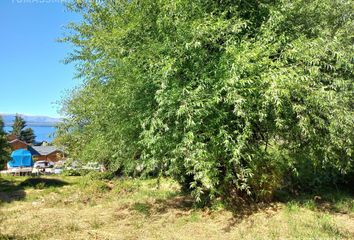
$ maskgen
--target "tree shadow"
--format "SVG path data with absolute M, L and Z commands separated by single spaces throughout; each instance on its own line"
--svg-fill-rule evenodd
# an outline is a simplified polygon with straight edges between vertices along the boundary
M 136 202 L 132 204 L 128 207 L 129 209 L 139 213 L 146 216 L 146 217 L 157 216 L 164 214 L 172 210 L 176 210 L 176 215 L 180 216 L 181 215 L 186 215 L 193 209 L 195 209 L 194 204 L 194 200 L 190 196 L 184 195 L 180 193 L 172 194 L 166 198 L 158 198 L 153 201 L 142 201 Z
M 62 187 L 69 184 L 69 183 L 62 180 L 56 179 L 38 178 L 38 177 L 36 178 L 29 178 L 22 182 L 17 186 L 20 188 L 41 188 L 58 187 Z
M 227 225 L 222 229 L 226 232 L 230 232 L 232 228 L 239 224 L 253 215 L 257 213 L 262 213 L 268 218 L 274 216 L 280 209 L 282 206 L 278 203 L 282 203 L 290 207 L 294 205 L 312 210 L 318 212 L 324 212 L 334 214 L 347 214 L 354 211 L 354 192 L 347 189 L 327 189 L 320 192 L 312 193 L 304 193 L 299 195 L 295 195 L 287 192 L 276 193 L 274 198 L 271 202 L 251 203 L 247 203 L 236 205 L 230 205 L 225 209 L 232 212 L 232 218 L 230 218 Z
M 338 191 L 332 190 L 328 190 L 321 193 L 304 194 L 299 196 L 288 193 L 286 193 L 286 198 L 276 195 L 273 201 L 265 202 L 247 202 L 224 206 L 224 210 L 231 212 L 232 216 L 221 230 L 225 232 L 229 232 L 243 222 L 246 221 L 256 214 L 261 214 L 268 219 L 273 217 L 278 214 L 280 209 L 292 204 L 296 204 L 300 207 L 307 208 L 317 212 L 329 212 L 335 214 L 347 214 L 353 211 L 354 207 L 353 204 L 354 194 L 342 190 Z M 137 202 L 130 206 L 130 209 L 140 213 L 146 217 L 160 217 L 160 215 L 171 212 L 177 217 L 190 216 L 194 210 L 199 210 L 205 211 L 203 214 L 212 214 L 214 210 L 213 210 L 212 206 L 203 207 L 199 207 L 195 203 L 194 199 L 189 195 L 185 195 L 179 192 L 166 198 L 156 199 L 152 202 Z
M 0 239 L 3 240 L 19 240 L 24 239 L 22 240 L 26 239 L 26 238 L 14 235 L 5 235 L 0 233 Z
M 279 205 L 275 202 L 266 202 L 254 203 L 250 202 L 252 203 L 245 203 L 241 205 L 230 205 L 225 208 L 232 213 L 232 215 L 231 219 L 230 217 L 227 224 L 224 228 L 221 229 L 225 232 L 229 232 L 235 227 L 239 224 L 246 220 L 253 215 L 257 213 L 261 213 L 265 214 L 266 218 L 270 218 L 275 215 L 278 211 L 279 209 Z
M 25 191 L 17 186 L 14 182 L 15 181 L 10 181 L 6 179 L 0 178 L 0 205 L 2 205 L 2 203 L 9 203 L 13 201 L 16 201 L 24 199 L 26 195 Z
M 353 189 L 346 188 L 340 189 L 336 189 L 331 188 L 325 189 L 312 193 L 306 193 L 300 194 L 295 196 L 290 194 L 283 194 L 278 197 L 277 201 L 287 204 L 295 204 L 301 207 L 307 208 L 313 210 L 324 212 L 328 212 L 334 214 L 347 214 L 354 211 L 354 193 Z
M 195 211 L 203 211 L 203 215 L 209 215 L 216 211 L 213 210 L 213 206 L 209 205 L 206 206 L 201 204 L 197 204 L 192 196 L 188 194 L 181 192 L 177 192 L 174 194 L 172 194 L 166 198 L 158 198 L 153 201 L 142 201 L 136 202 L 130 205 L 118 210 L 119 211 L 123 210 L 124 212 L 126 207 L 127 208 L 143 215 L 146 217 L 161 217 L 161 215 L 168 213 L 174 214 L 176 217 L 180 217 L 189 216 Z M 278 211 L 279 207 L 278 202 L 270 203 L 247 203 L 235 205 L 229 205 L 224 208 L 223 209 L 232 213 L 232 217 L 228 221 L 226 225 L 222 230 L 228 233 L 235 226 L 254 214 L 261 212 L 265 213 L 267 217 L 272 217 Z M 125 214 L 116 214 L 121 217 Z
M 35 239 L 39 239 L 39 237 L 35 235 L 22 236 L 16 235 L 9 235 L 0 233 L 0 239 L 3 240 L 22 240 Z
M 19 201 L 25 199 L 26 195 L 25 189 L 31 189 L 29 188 L 38 189 L 43 189 L 53 187 L 61 187 L 69 184 L 69 183 L 58 179 L 54 179 L 46 178 L 34 177 L 36 178 L 28 178 L 25 180 L 19 183 L 15 181 L 11 181 L 6 179 L 0 178 L 0 205 L 3 203 L 9 203 L 13 201 Z
M 166 213 L 167 211 L 172 209 L 176 210 L 185 211 L 189 211 L 194 208 L 195 209 L 196 208 L 194 205 L 194 200 L 191 196 L 182 194 L 176 194 L 164 199 L 157 199 L 155 202 L 155 211 L 160 214 Z

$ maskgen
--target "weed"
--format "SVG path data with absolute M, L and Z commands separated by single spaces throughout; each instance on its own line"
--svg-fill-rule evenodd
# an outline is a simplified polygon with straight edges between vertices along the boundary
M 189 221 L 192 222 L 198 222 L 200 219 L 200 213 L 194 211 L 190 214 Z
M 80 230 L 80 228 L 78 224 L 74 222 L 69 222 L 68 224 L 67 222 L 66 229 L 71 232 L 76 232 Z
M 147 203 L 143 203 L 137 202 L 138 203 L 134 203 L 132 207 L 133 209 L 134 210 L 146 216 L 150 216 L 150 207 Z
M 287 203 L 286 206 L 287 211 L 290 213 L 298 212 L 300 208 L 299 207 L 298 203 L 294 201 L 291 201 Z
M 99 229 L 103 224 L 102 222 L 95 218 L 96 219 L 92 219 L 94 220 L 90 223 L 91 228 L 97 230 L 95 229 Z
M 345 235 L 340 232 L 340 231 L 334 222 L 330 215 L 326 214 L 324 214 L 320 217 L 319 218 L 319 222 L 321 230 L 325 232 L 330 236 L 333 237 L 344 237 Z

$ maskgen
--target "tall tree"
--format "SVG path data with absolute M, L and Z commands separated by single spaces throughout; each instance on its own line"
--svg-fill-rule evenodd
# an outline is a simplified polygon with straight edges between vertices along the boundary
M 6 133 L 4 130 L 4 123 L 2 118 L 0 115 L 0 169 L 2 169 L 5 165 L 10 156 L 9 151 L 9 147 L 6 135 Z
M 21 140 L 22 140 L 27 143 L 34 143 L 36 137 L 32 128 L 28 128 L 24 129 L 21 133 Z
M 33 143 L 34 143 L 35 139 L 36 136 L 35 136 L 32 128 L 26 128 L 27 126 L 25 121 L 20 115 L 16 114 L 15 119 L 12 126 L 12 130 L 11 133 L 13 134 L 20 140 L 30 144 Z
M 79 74 L 86 82 L 63 101 L 63 111 L 69 116 L 62 129 L 61 138 L 71 146 L 72 153 L 83 159 L 97 159 L 111 163 L 111 169 L 122 169 L 127 172 L 138 164 L 142 164 L 146 171 L 159 172 L 172 176 L 200 200 L 203 195 L 209 198 L 220 196 L 233 198 L 250 197 L 257 200 L 270 197 L 276 188 L 286 185 L 311 188 L 325 184 L 332 184 L 353 170 L 354 115 L 353 108 L 353 21 L 352 0 L 283 0 L 279 1 L 257 0 L 218 1 L 198 0 L 163 1 L 159 0 L 131 1 L 75 1 L 69 8 L 83 14 L 84 23 L 71 26 L 73 30 L 66 39 L 78 48 L 68 61 L 79 61 Z
M 26 126 L 26 122 L 25 121 L 20 115 L 16 114 L 12 127 L 11 135 L 12 134 L 13 134 L 19 139 L 21 139 L 21 134 L 23 130 Z

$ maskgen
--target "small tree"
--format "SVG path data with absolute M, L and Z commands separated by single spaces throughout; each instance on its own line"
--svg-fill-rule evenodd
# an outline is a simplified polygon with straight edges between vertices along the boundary
M 324 186 L 334 185 L 353 171 L 354 114 L 353 109 L 353 20 L 352 1 L 315 0 L 311 1 L 299 0 L 266 1 L 252 0 L 226 1 L 194 0 L 162 1 L 74 1 L 69 7 L 83 15 L 83 24 L 71 25 L 72 30 L 64 40 L 74 44 L 76 49 L 67 61 L 78 61 L 78 75 L 84 79 L 84 84 L 63 100 L 63 112 L 68 118 L 58 135 L 71 154 L 87 161 L 97 160 L 108 163 L 112 171 L 121 170 L 129 175 L 136 166 L 144 165 L 144 174 L 156 173 L 171 176 L 180 182 L 184 189 L 192 191 L 198 201 L 220 197 L 231 200 L 252 199 L 257 201 L 270 199 L 277 188 L 290 187 L 310 190 Z
M 15 119 L 12 126 L 12 130 L 11 133 L 14 134 L 19 140 L 21 137 L 21 133 L 26 126 L 26 122 L 25 121 L 20 115 L 16 114 Z
M 18 139 L 27 143 L 33 143 L 35 140 L 35 136 L 32 128 L 26 128 L 26 126 L 27 126 L 25 121 L 20 115 L 16 114 L 15 119 L 13 124 L 11 133 L 15 135 Z
M 7 142 L 6 133 L 3 129 L 4 127 L 4 123 L 2 118 L 0 115 L 0 169 L 2 169 L 6 162 L 9 158 L 9 147 Z
M 35 136 L 32 128 L 27 128 L 23 130 L 21 134 L 21 140 L 25 141 L 27 143 L 34 143 L 35 139 L 36 136 Z

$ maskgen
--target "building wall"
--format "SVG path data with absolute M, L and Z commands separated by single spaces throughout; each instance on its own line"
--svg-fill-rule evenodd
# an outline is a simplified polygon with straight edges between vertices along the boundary
M 36 161 L 43 160 L 55 162 L 62 159 L 62 154 L 63 156 L 62 152 L 59 151 L 55 151 L 48 155 L 34 156 L 33 157 L 34 160 Z

